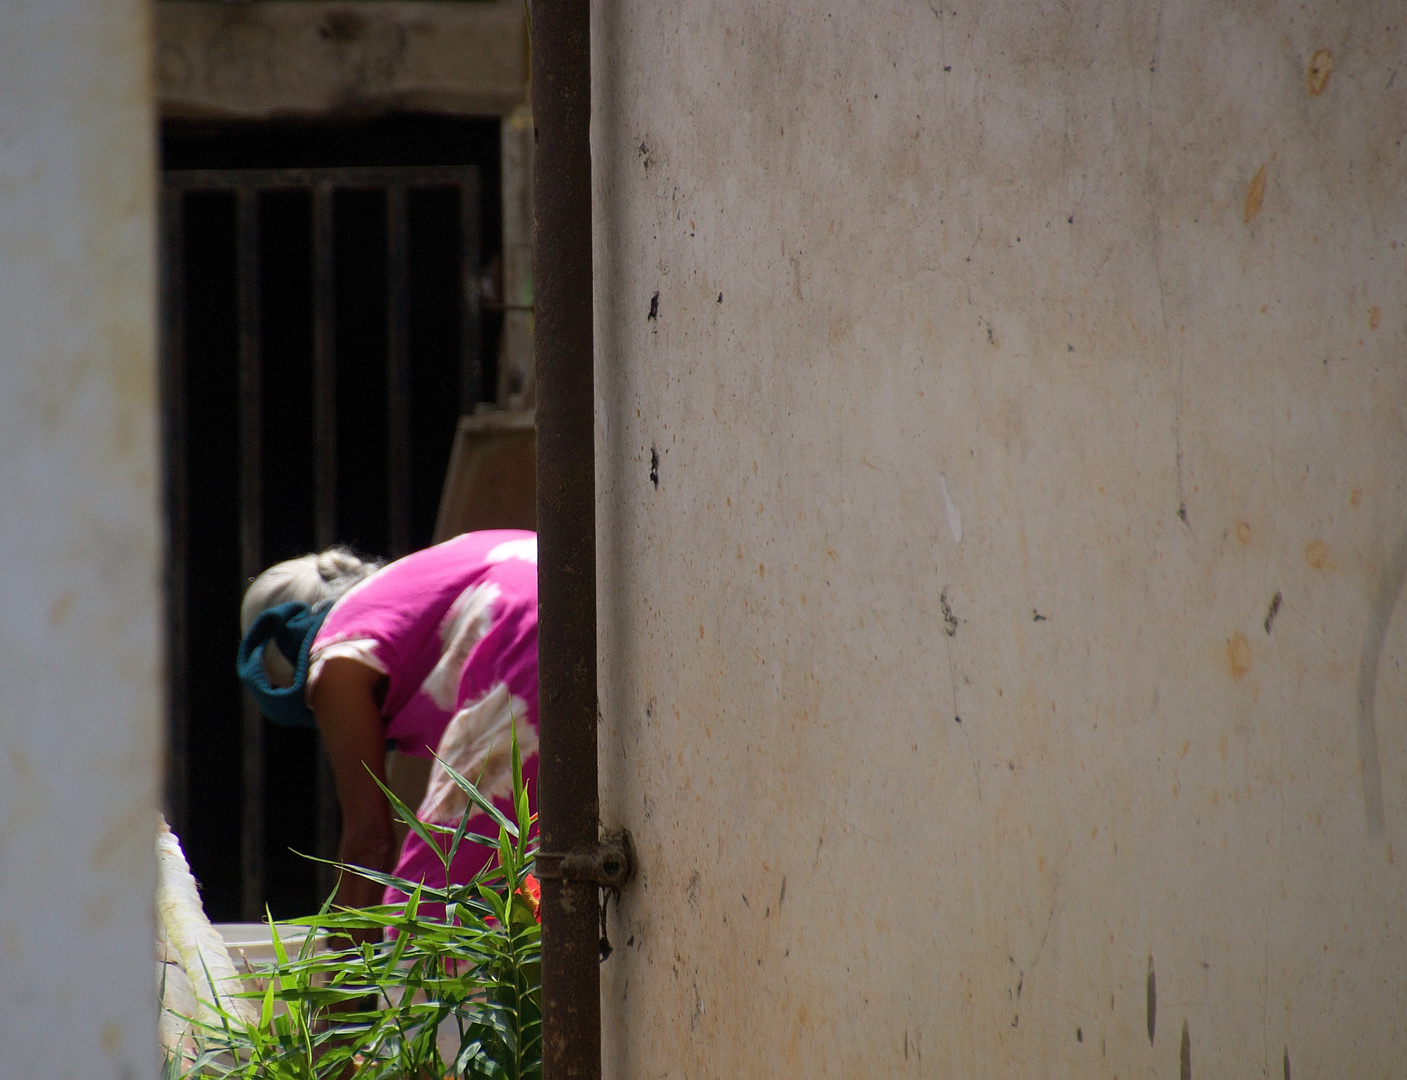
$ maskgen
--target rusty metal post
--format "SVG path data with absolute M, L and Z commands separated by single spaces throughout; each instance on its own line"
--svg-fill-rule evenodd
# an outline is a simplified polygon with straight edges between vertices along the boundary
M 543 851 L 564 852 L 593 847 L 598 841 L 596 600 L 591 179 L 589 132 L 591 102 L 589 0 L 535 0 L 532 9 L 532 95 L 536 148 L 533 204 L 535 241 L 537 425 L 537 506 L 540 556 L 539 569 L 540 758 L 538 807 Z M 543 1052 L 545 1080 L 600 1080 L 599 898 L 596 882 L 551 877 L 543 879 Z
M 314 470 L 314 547 L 321 552 L 335 543 L 338 535 L 337 490 L 337 384 L 334 183 L 324 179 L 312 185 L 313 326 Z M 341 822 L 333 774 L 325 745 L 319 737 L 314 772 L 316 795 L 316 855 L 325 860 L 337 859 Z M 336 890 L 338 871 L 329 862 L 319 862 L 316 869 L 317 895 L 320 900 Z
M 388 416 L 388 462 L 389 558 L 398 559 L 411 552 L 410 490 L 411 486 L 410 428 L 410 395 L 407 185 L 393 182 L 386 188 L 387 229 L 388 320 L 387 325 L 388 347 L 387 388 Z
M 259 255 L 259 191 L 247 186 L 236 191 L 237 235 L 240 473 L 240 540 L 242 573 L 246 584 L 263 570 L 262 399 L 261 326 Z M 258 921 L 264 913 L 264 720 L 252 696 L 243 695 L 242 750 L 241 912 L 245 921 Z

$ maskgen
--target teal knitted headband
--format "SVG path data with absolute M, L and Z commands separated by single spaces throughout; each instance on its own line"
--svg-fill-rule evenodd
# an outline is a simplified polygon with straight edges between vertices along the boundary
M 315 607 L 295 601 L 274 606 L 260 613 L 251 623 L 240 644 L 237 661 L 239 679 L 252 693 L 263 715 L 275 723 L 289 726 L 316 727 L 316 720 L 305 699 L 312 643 L 332 604 L 324 602 Z M 276 688 L 269 682 L 263 660 L 264 647 L 271 640 L 294 668 L 294 683 L 287 688 Z

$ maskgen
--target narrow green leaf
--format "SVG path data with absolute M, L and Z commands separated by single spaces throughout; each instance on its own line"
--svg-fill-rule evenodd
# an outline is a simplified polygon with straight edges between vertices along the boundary
M 271 978 L 268 982 L 264 993 L 259 1024 L 261 1028 L 268 1028 L 273 1014 L 273 1004 L 275 985 L 275 980 Z
M 368 772 L 386 796 L 401 819 L 424 843 L 432 849 L 444 866 L 448 869 L 448 860 L 445 853 L 432 837 L 430 832 L 402 800 L 374 775 L 366 765 Z
M 475 785 L 460 774 L 436 754 L 436 758 L 452 781 L 467 795 L 470 801 L 493 819 L 500 829 L 505 829 L 515 838 L 518 834 L 517 826 L 508 820 L 492 801 L 483 795 Z

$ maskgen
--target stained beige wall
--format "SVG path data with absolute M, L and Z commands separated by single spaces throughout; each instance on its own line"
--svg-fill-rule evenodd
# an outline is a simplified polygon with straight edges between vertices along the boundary
M 0 1000 L 0 1080 L 144 1080 L 158 1073 L 154 968 L 154 836 L 162 730 L 156 373 L 155 165 L 149 4 L 141 0 L 11 0 L 0 15 Z
M 1407 568 L 1406 29 L 1397 3 L 979 2 L 837 4 L 598 0 L 595 12 L 603 818 L 634 830 L 643 870 L 610 927 L 616 953 L 603 968 L 607 1067 L 613 1078 L 1407 1075 L 1407 671 L 1407 616 L 1397 602 Z

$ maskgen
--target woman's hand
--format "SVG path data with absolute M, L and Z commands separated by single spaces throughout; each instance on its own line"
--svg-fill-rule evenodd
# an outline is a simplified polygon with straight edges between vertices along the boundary
M 342 815 L 342 834 L 338 855 L 340 862 L 383 872 L 393 870 L 396 848 L 389 805 L 376 780 L 385 783 L 385 734 L 378 701 L 378 691 L 386 676 L 355 659 L 337 657 L 326 660 L 308 698 L 330 759 Z M 378 904 L 382 899 L 383 887 L 361 876 L 343 873 L 334 901 L 340 906 L 363 907 Z M 372 930 L 351 935 L 356 941 L 377 940 L 380 934 Z

